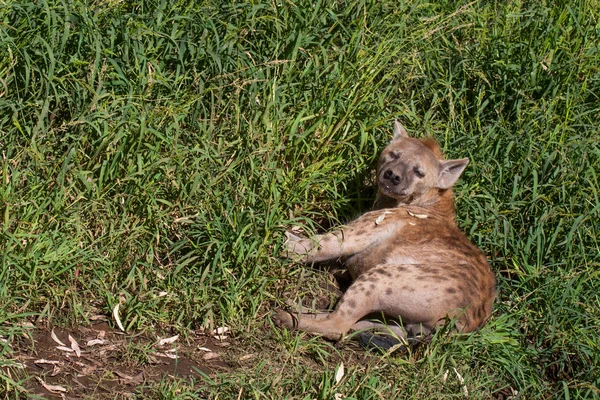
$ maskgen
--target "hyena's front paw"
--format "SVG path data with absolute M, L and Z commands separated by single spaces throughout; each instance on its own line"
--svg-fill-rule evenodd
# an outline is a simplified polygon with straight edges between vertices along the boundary
M 272 319 L 276 325 L 280 327 L 284 327 L 290 329 L 294 329 L 296 325 L 294 316 L 288 312 L 287 312 L 283 310 L 278 310 L 273 316 L 272 314 Z
M 285 256 L 298 261 L 303 259 L 311 252 L 312 248 L 312 244 L 310 239 L 300 237 L 289 231 L 285 232 L 287 239 L 285 243 Z

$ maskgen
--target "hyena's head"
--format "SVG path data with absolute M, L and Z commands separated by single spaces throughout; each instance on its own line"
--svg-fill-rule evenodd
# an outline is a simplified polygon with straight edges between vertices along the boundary
M 419 205 L 432 200 L 432 193 L 438 193 L 453 186 L 469 162 L 468 158 L 453 160 L 444 160 L 438 145 L 433 139 L 426 139 L 422 140 L 410 138 L 404 128 L 399 122 L 394 121 L 394 136 L 390 144 L 384 149 L 379 158 L 377 179 L 380 192 L 384 195 L 398 200 L 400 204 L 410 204 Z

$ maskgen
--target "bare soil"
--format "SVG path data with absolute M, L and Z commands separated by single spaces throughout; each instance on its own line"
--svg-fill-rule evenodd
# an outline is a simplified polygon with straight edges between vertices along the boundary
M 90 326 L 69 329 L 38 326 L 29 331 L 29 338 L 25 338 L 13 345 L 13 360 L 22 365 L 26 379 L 24 386 L 30 394 L 46 398 L 74 399 L 89 398 L 129 398 L 133 392 L 143 391 L 143 387 L 154 382 L 159 382 L 167 377 L 174 377 L 182 379 L 197 377 L 231 369 L 230 365 L 223 360 L 224 352 L 230 344 L 228 339 L 220 340 L 210 335 L 199 333 L 185 339 L 172 337 L 172 342 L 161 344 L 159 339 L 148 334 L 128 335 L 112 328 L 104 321 Z M 52 337 L 53 331 L 57 341 Z
M 242 337 L 236 338 L 227 337 L 228 333 L 208 332 L 202 329 L 192 332 L 185 338 L 148 332 L 124 333 L 110 326 L 107 317 L 104 321 L 85 326 L 67 328 L 54 326 L 47 322 L 26 328 L 27 335 L 11 343 L 13 361 L 23 368 L 16 369 L 18 379 L 25 379 L 24 387 L 30 395 L 53 399 L 103 399 L 110 398 L 127 399 L 136 394 L 145 395 L 151 386 L 170 379 L 195 380 L 194 385 L 200 384 L 207 374 L 212 379 L 217 373 L 230 372 L 252 365 L 256 358 L 272 358 L 273 344 L 265 334 L 266 341 L 252 344 Z M 348 285 L 348 277 L 334 265 L 324 267 L 332 273 L 307 273 L 307 277 L 303 284 L 289 288 L 281 297 L 288 299 L 290 311 L 297 308 L 298 287 L 311 287 L 301 297 L 303 306 L 307 309 L 322 310 L 331 309 Z M 343 361 L 346 366 L 378 363 L 378 352 L 366 352 L 356 339 L 335 345 L 344 347 L 344 357 L 332 353 L 331 368 Z M 309 357 L 303 362 L 314 363 L 316 369 L 323 366 Z

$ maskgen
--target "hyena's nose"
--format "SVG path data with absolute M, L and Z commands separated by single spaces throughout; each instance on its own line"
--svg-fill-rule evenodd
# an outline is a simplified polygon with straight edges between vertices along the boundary
M 402 180 L 400 176 L 395 174 L 392 170 L 386 170 L 384 173 L 383 177 L 391 182 L 395 186 L 401 183 Z

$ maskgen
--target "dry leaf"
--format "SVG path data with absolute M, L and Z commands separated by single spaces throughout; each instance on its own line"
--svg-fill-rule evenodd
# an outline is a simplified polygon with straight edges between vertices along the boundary
M 57 375 L 62 371 L 62 367 L 57 365 L 55 365 L 53 366 L 53 370 L 50 375 L 52 377 L 58 376 Z
M 255 354 L 253 353 L 249 354 L 243 356 L 239 358 L 240 361 L 244 361 L 251 358 L 255 356 Z
M 208 348 L 204 347 L 201 347 L 197 349 L 203 351 L 207 352 L 211 352 L 212 350 Z
M 101 351 L 113 351 L 117 349 L 120 345 L 118 344 L 108 344 L 101 348 Z
M 93 321 L 104 320 L 104 321 L 110 319 L 105 315 L 93 315 L 95 316 L 91 316 L 90 319 L 91 320 Z
M 56 335 L 54 331 L 54 329 L 52 329 L 51 332 L 51 337 L 55 342 L 61 346 L 66 347 L 66 344 L 61 341 Z
M 85 366 L 78 374 L 77 376 L 85 376 L 90 374 L 94 372 L 97 368 L 97 366 L 91 365 L 87 366 Z
M 398 343 L 394 345 L 387 350 L 387 354 L 389 355 L 392 354 L 399 349 L 402 349 L 406 347 L 407 345 L 407 343 L 401 339 L 400 343 Z
M 130 384 L 134 385 L 138 385 L 142 383 L 143 383 L 143 372 L 141 372 L 137 375 L 133 377 L 131 376 L 118 371 L 114 371 L 115 374 L 121 378 L 121 383 L 124 384 L 130 385 Z
M 28 355 L 16 354 L 13 359 L 16 360 L 25 360 L 27 361 L 35 359 L 35 357 L 27 356 Z
M 67 389 L 61 386 L 57 385 L 51 385 L 47 384 L 41 378 L 37 377 L 36 378 L 45 389 L 52 393 L 58 394 L 59 393 L 66 393 Z
M 227 335 L 223 335 L 229 331 L 229 328 L 227 327 L 219 327 L 214 330 L 213 330 L 212 334 L 214 338 L 221 341 L 227 339 L 228 337 Z
M 387 211 L 386 211 L 379 215 L 378 217 L 375 221 L 375 225 L 378 225 L 382 223 L 385 218 L 385 217 L 387 214 L 391 214 L 391 212 Z
M 412 216 L 416 218 L 423 219 L 427 219 L 428 217 L 428 215 L 424 214 L 417 214 L 410 212 L 412 211 L 407 210 L 407 213 Z
M 121 331 L 125 332 L 125 330 L 121 322 L 119 315 L 119 304 L 117 304 L 113 309 L 113 317 L 118 326 Z
M 56 348 L 62 351 L 63 351 L 70 353 L 75 351 L 72 348 L 64 346 L 57 346 Z
M 89 340 L 86 344 L 87 347 L 93 346 L 99 344 L 103 344 L 106 342 L 102 339 L 91 339 L 93 340 Z
M 151 353 L 156 356 L 169 358 L 172 359 L 178 359 L 178 356 L 175 354 L 168 353 L 164 352 L 153 352 L 155 353 Z
M 60 361 L 41 359 L 39 359 L 34 361 L 35 364 L 43 364 L 58 365 L 62 363 Z
M 124 373 L 123 373 L 119 371 L 113 371 L 116 375 L 123 379 L 128 380 L 134 379 L 133 378 L 133 377 Z
M 341 362 L 338 367 L 335 374 L 335 384 L 337 384 L 340 382 L 344 375 L 344 366 L 343 362 Z
M 179 335 L 175 335 L 175 336 L 168 338 L 160 339 L 158 343 L 158 346 L 163 346 L 163 345 L 172 343 L 179 339 Z
M 75 340 L 69 333 L 68 338 L 71 344 L 71 349 L 76 353 L 77 357 L 80 357 L 81 355 L 81 351 L 79 346 L 76 340 Z
M 143 383 L 144 381 L 144 373 L 142 372 L 141 371 L 138 375 L 134 376 L 132 382 L 131 380 L 131 384 L 135 385 L 139 385 Z
M 219 354 L 215 352 L 208 352 L 203 356 L 203 360 L 211 360 L 219 357 Z
M 124 380 L 122 383 L 129 385 L 138 385 L 142 384 L 144 380 L 143 375 L 144 377 L 143 372 L 140 372 L 140 373 L 128 380 Z
M 227 327 L 217 327 L 212 333 L 212 335 L 221 335 L 228 332 L 229 330 L 229 328 Z

